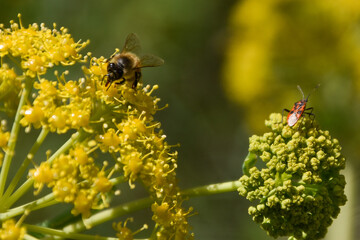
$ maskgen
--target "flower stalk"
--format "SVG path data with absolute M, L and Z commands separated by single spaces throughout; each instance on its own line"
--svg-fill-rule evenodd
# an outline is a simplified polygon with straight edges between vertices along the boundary
M 8 148 L 6 152 L 5 151 L 5 155 L 3 163 L 0 174 L 0 198 L 3 196 L 6 182 L 11 162 L 15 153 L 15 149 L 17 141 L 20 128 L 21 110 L 22 108 L 25 104 L 31 92 L 33 85 L 34 79 L 27 79 L 25 82 L 25 87 L 22 92 L 18 107 L 13 124 L 8 142 Z
M 43 143 L 45 139 L 49 132 L 50 131 L 46 128 L 42 128 L 42 129 L 37 139 L 28 154 L 26 158 L 23 162 L 16 174 L 9 185 L 5 193 L 4 192 L 4 197 L 5 199 L 9 197 L 10 196 L 17 185 L 21 178 L 24 174 L 28 166 L 31 162 L 32 160 L 39 148 Z
M 30 178 L 22 184 L 13 194 L 6 198 L 2 200 L 1 210 L 4 211 L 4 209 L 8 209 L 11 206 L 20 198 L 26 193 L 30 190 L 34 183 L 34 178 Z M 80 132 L 77 132 L 72 135 L 69 140 L 64 143 L 64 144 L 46 161 L 50 163 L 57 157 L 62 153 L 65 152 L 75 144 L 75 142 L 83 137 Z
M 188 189 L 181 192 L 185 197 L 194 197 L 211 195 L 237 191 L 237 190 L 241 185 L 241 183 L 237 180 L 233 181 L 226 182 L 213 184 L 192 188 Z
M 60 230 L 43 227 L 34 225 L 23 224 L 30 231 L 40 233 L 44 235 L 48 235 L 55 236 L 67 239 L 87 240 L 92 240 L 90 239 L 99 240 L 116 240 L 119 238 L 95 236 L 87 234 L 83 234 L 68 232 Z

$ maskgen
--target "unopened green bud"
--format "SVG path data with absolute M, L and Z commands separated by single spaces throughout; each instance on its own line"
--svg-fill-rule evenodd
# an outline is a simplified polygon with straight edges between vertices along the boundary
M 251 201 L 259 203 L 249 208 L 249 213 L 253 218 L 272 237 L 288 236 L 292 239 L 318 239 L 323 238 L 333 219 L 337 217 L 341 206 L 345 204 L 347 198 L 344 194 L 345 178 L 339 173 L 345 166 L 345 159 L 341 152 L 341 147 L 338 140 L 332 138 L 329 131 L 320 130 L 315 121 L 305 116 L 293 127 L 289 127 L 281 115 L 273 113 L 264 124 L 272 130 L 262 136 L 255 136 L 250 137 L 249 153 L 243 165 L 244 176 L 240 178 L 241 186 L 239 190 L 240 195 L 244 196 Z M 256 159 L 260 159 L 266 164 L 260 170 L 256 166 Z

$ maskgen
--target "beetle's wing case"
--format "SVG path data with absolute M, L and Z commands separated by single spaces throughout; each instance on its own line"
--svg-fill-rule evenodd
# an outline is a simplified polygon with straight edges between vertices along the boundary
M 161 58 L 154 55 L 148 54 L 144 55 L 140 58 L 140 67 L 154 67 L 159 66 L 164 64 L 164 60 Z
M 299 119 L 296 113 L 297 112 L 293 112 L 293 113 L 288 115 L 287 121 L 289 126 L 291 127 L 295 125 Z
M 138 37 L 135 33 L 130 33 L 127 37 L 125 41 L 125 43 L 121 51 L 121 53 L 123 53 L 130 52 L 135 54 L 139 54 L 141 51 L 140 41 Z

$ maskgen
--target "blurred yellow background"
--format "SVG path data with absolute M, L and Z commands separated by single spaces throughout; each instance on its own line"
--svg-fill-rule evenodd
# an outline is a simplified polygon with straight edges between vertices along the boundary
M 0 22 L 8 26 L 11 19 L 17 20 L 17 13 L 21 13 L 24 25 L 43 22 L 50 28 L 55 21 L 58 27 L 65 26 L 75 39 L 90 40 L 90 45 L 84 51 L 91 51 L 93 55 L 109 57 L 116 48 L 121 48 L 128 33 L 135 32 L 140 37 L 144 51 L 161 57 L 166 61 L 163 67 L 143 69 L 143 82 L 161 86 L 156 92 L 164 105 L 169 102 L 169 107 L 157 114 L 170 144 L 180 143 L 178 169 L 179 185 L 183 188 L 238 179 L 241 175 L 241 165 L 247 153 L 248 137 L 264 132 L 264 121 L 271 112 L 281 112 L 283 108 L 289 108 L 302 97 L 295 85 L 300 85 L 306 97 L 317 84 L 322 85 L 310 96 L 308 106 L 314 107 L 316 118 L 322 128 L 329 130 L 332 136 L 339 139 L 352 172 L 346 172 L 349 198 L 347 214 L 341 214 L 342 219 L 336 221 L 326 239 L 359 239 L 360 208 L 355 200 L 359 198 L 358 176 L 352 174 L 359 171 L 360 112 L 360 2 L 355 0 L 317 0 L 313 1 L 269 0 L 265 1 L 243 0 L 192 1 L 144 0 L 123 1 L 119 0 L 97 1 L 93 0 L 83 1 L 26 0 L 0 1 Z M 220 195 L 192 199 L 185 203 L 193 206 L 198 214 L 189 219 L 197 239 L 217 240 L 222 239 L 235 240 L 270 239 L 251 219 L 247 212 L 249 203 L 235 192 Z M 76 78 L 82 74 L 75 68 L 69 76 Z M 109 228 L 95 229 L 107 233 L 114 233 L 109 223 Z

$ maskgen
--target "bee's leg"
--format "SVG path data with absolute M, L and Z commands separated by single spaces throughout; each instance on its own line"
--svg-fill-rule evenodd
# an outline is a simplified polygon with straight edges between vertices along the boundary
M 135 79 L 132 86 L 133 89 L 136 89 L 138 83 L 141 77 L 141 72 L 137 72 L 139 71 L 135 72 Z
M 106 90 L 107 92 L 110 87 L 112 83 L 110 82 L 109 86 L 108 86 Z M 105 87 L 107 86 L 106 84 Z
M 108 78 L 108 74 L 104 75 L 101 81 L 101 86 L 103 84 L 104 78 Z M 107 83 L 106 84 L 107 86 Z
M 121 85 L 125 83 L 126 79 L 123 77 L 120 82 L 116 82 L 117 85 Z

